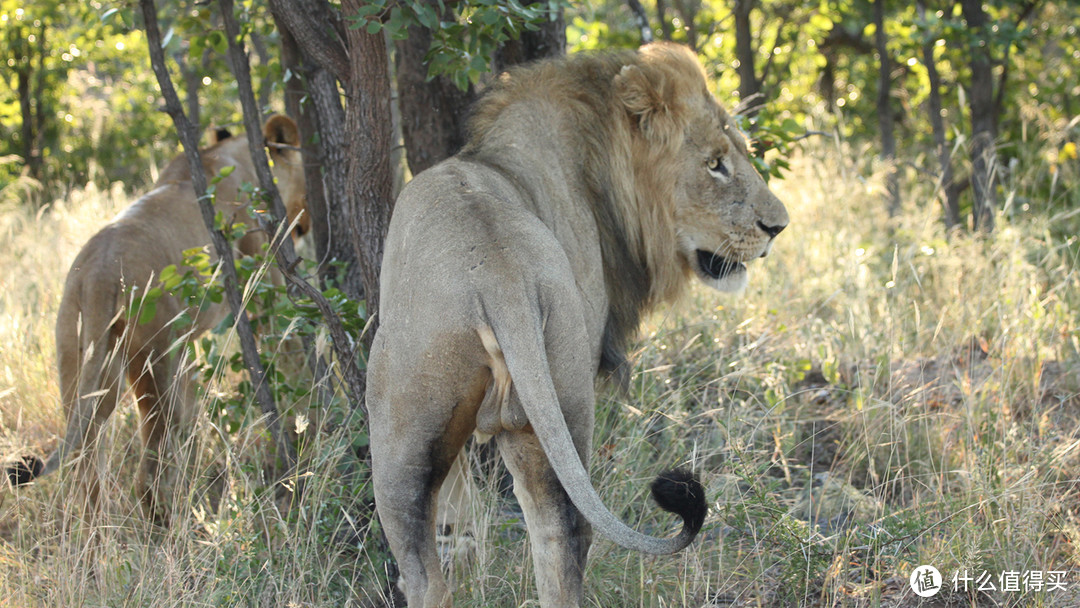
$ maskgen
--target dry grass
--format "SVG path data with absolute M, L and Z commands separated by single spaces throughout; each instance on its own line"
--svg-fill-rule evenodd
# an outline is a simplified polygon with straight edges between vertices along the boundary
M 912 186 L 903 218 L 885 218 L 874 179 L 865 180 L 831 148 L 804 153 L 791 177 L 775 185 L 791 210 L 792 226 L 779 238 L 772 256 L 752 269 L 751 286 L 740 299 L 696 289 L 684 302 L 649 319 L 629 394 L 601 397 L 592 478 L 613 510 L 637 528 L 663 534 L 674 526 L 644 498 L 648 479 L 665 467 L 688 462 L 703 476 L 713 508 L 700 541 L 676 557 L 653 557 L 627 552 L 598 537 L 587 572 L 589 604 L 596 607 L 843 606 L 917 606 L 906 582 L 915 564 L 933 564 L 944 574 L 1077 569 L 1080 528 L 1080 288 L 1075 237 L 1060 237 L 1053 218 L 1017 217 L 987 240 L 943 233 L 924 186 Z M 133 409 L 116 414 L 105 441 L 109 462 L 121 472 L 111 478 L 105 523 L 90 528 L 77 522 L 65 480 L 54 478 L 0 497 L 0 606 L 306 606 L 379 605 L 384 599 L 384 555 L 363 519 L 365 488 L 343 483 L 353 431 L 307 432 L 304 498 L 265 486 L 260 426 L 250 423 L 231 435 L 205 417 L 193 434 L 197 479 L 177 500 L 178 522 L 169 531 L 147 530 L 138 514 L 131 484 L 138 449 Z M 9 210 L 0 219 L 0 263 L 8 269 L 0 299 L 0 458 L 51 449 L 62 423 L 53 364 L 52 326 L 64 274 L 78 247 L 117 207 L 116 197 L 87 192 L 36 217 Z M 495 607 L 536 606 L 531 561 L 514 499 L 498 491 L 499 469 L 483 465 L 472 562 L 458 562 L 456 606 Z M 943 593 L 937 605 L 1077 606 L 1080 582 L 1070 577 L 1066 591 Z

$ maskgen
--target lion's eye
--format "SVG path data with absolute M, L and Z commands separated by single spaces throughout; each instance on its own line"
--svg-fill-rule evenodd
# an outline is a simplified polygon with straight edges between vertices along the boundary
M 708 160 L 707 166 L 708 170 L 713 173 L 717 173 L 725 177 L 729 177 L 730 174 L 728 169 L 722 158 L 718 157 Z

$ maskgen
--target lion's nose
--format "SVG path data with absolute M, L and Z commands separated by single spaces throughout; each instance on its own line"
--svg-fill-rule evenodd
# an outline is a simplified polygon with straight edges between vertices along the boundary
M 776 237 L 778 234 L 786 228 L 786 224 L 782 225 L 776 225 L 770 226 L 759 220 L 756 225 L 772 238 Z

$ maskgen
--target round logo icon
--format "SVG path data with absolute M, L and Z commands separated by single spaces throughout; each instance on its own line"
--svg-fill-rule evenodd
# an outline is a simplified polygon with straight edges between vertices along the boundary
M 943 582 L 942 574 L 935 567 L 927 565 L 920 565 L 912 573 L 909 580 L 911 588 L 917 596 L 925 598 L 931 597 L 937 594 L 941 589 Z

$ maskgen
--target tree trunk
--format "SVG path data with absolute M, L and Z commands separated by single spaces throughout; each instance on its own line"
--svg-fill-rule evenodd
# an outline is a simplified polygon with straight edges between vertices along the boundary
M 186 111 L 189 119 L 193 125 L 202 128 L 199 94 L 202 79 L 201 70 L 192 68 L 188 62 L 189 52 L 184 48 L 172 56 L 177 63 L 184 86 Z M 202 67 L 205 68 L 209 57 L 209 48 L 202 55 Z
M 409 169 L 415 175 L 457 152 L 464 145 L 464 125 L 467 108 L 475 96 L 472 86 L 463 92 L 448 78 L 440 76 L 428 80 L 428 63 L 424 60 L 433 38 L 429 29 L 419 26 L 409 27 L 407 39 L 396 42 L 396 56 L 398 103 L 401 115 L 402 132 Z
M 941 83 L 934 55 L 934 42 L 926 39 L 922 46 L 923 60 L 927 70 L 930 89 L 928 100 L 929 112 L 936 154 L 940 172 L 939 186 L 943 195 L 944 218 L 947 231 L 960 224 L 958 194 L 952 183 L 951 154 L 947 145 L 945 128 L 942 114 Z M 916 4 L 920 19 L 925 20 L 925 3 L 921 0 Z
M 46 105 L 44 90 L 47 74 L 45 61 L 50 52 L 47 46 L 46 25 L 43 20 L 39 26 L 36 47 L 38 63 L 36 70 L 32 70 L 34 74 L 34 80 L 31 94 L 33 101 L 33 117 L 34 123 L 32 148 L 34 152 L 33 160 L 35 172 L 39 179 L 45 179 L 43 172 L 43 159 L 45 155 L 45 144 L 46 118 L 51 115 L 51 110 Z M 32 57 L 33 52 L 27 54 Z
M 249 60 L 243 46 L 243 39 L 239 24 L 236 20 L 233 0 L 219 0 L 228 42 L 228 58 L 236 78 L 238 94 L 242 107 L 248 145 L 262 193 L 268 197 L 273 217 L 269 227 L 270 248 L 277 266 L 289 284 L 290 293 L 310 297 L 322 314 L 339 359 L 348 362 L 353 355 L 350 338 L 346 333 L 340 318 L 320 291 L 294 273 L 297 262 L 290 231 L 277 230 L 281 222 L 287 221 L 287 211 L 275 184 L 266 153 L 266 143 L 261 136 L 262 116 L 252 85 Z M 361 399 L 364 388 L 364 378 L 356 366 L 345 363 L 342 367 L 350 395 L 357 401 Z M 311 352 L 313 346 L 305 340 L 305 349 Z M 290 452 L 290 460 L 295 462 L 295 456 Z
M 556 14 L 550 15 L 551 19 L 543 24 L 535 31 L 526 31 L 522 33 L 518 40 L 508 40 L 494 53 L 493 70 L 497 75 L 511 66 L 542 58 L 562 56 L 566 54 L 566 42 L 565 23 L 562 7 Z M 530 0 L 523 5 L 530 5 L 543 0 Z
M 822 53 L 826 63 L 822 68 L 819 78 L 819 93 L 825 101 L 826 109 L 831 113 L 836 112 L 835 61 L 831 53 Z
M 891 103 L 891 75 L 892 67 L 887 47 L 887 38 L 884 28 L 884 0 L 875 0 L 874 5 L 875 38 L 879 62 L 879 75 L 876 105 L 882 145 L 880 157 L 885 166 L 886 176 L 886 184 L 889 214 L 894 217 L 900 213 L 900 200 L 898 178 L 896 167 L 896 144 L 894 134 L 894 121 Z
M 683 26 L 687 39 L 687 43 L 692 49 L 697 50 L 697 39 L 696 16 L 700 7 L 700 0 L 674 0 L 674 5 L 683 22 Z
M 639 0 L 627 0 L 628 5 L 635 18 L 635 22 L 641 34 L 641 45 L 647 44 L 653 41 L 653 35 L 646 11 Z
M 29 63 L 25 66 L 21 67 L 16 71 L 17 79 L 17 89 L 20 107 L 21 123 L 21 136 L 22 152 L 27 169 L 29 177 L 36 180 L 40 179 L 40 172 L 41 162 L 34 145 L 37 140 L 34 127 L 36 123 L 34 116 L 30 87 L 30 72 Z
M 390 152 L 392 139 L 389 70 L 386 41 L 383 34 L 368 34 L 364 28 L 350 29 L 346 30 L 350 71 L 345 85 L 347 104 L 344 131 L 349 135 L 346 203 L 364 290 L 367 309 L 371 325 L 365 341 L 369 345 L 378 323 L 379 279 L 384 242 L 393 206 Z M 359 0 L 344 0 L 341 7 L 344 15 L 354 14 L 362 4 Z
M 670 41 L 672 40 L 673 30 L 672 26 L 667 17 L 667 12 L 668 8 L 666 0 L 656 0 L 656 9 L 661 28 L 661 36 L 663 40 Z
M 306 94 L 308 103 L 305 107 L 288 110 L 298 112 L 308 192 L 308 209 L 311 214 L 320 279 L 324 286 L 332 284 L 353 300 L 364 299 L 363 280 L 354 242 L 358 237 L 352 234 L 346 198 L 348 190 L 347 169 L 348 165 L 344 110 L 336 77 L 324 66 L 316 61 L 291 33 L 297 25 L 288 18 L 296 16 L 281 10 L 277 3 L 271 2 L 274 18 L 283 40 L 283 63 L 299 77 L 287 84 L 292 93 L 287 94 L 287 103 L 297 104 Z M 312 15 L 317 8 L 305 6 L 300 15 Z M 342 46 L 326 45 L 345 52 Z M 341 64 L 347 64 L 347 59 L 342 59 Z M 287 2 L 291 9 L 295 3 Z
M 757 111 L 752 107 L 760 105 L 756 98 L 760 92 L 760 83 L 756 75 L 754 42 L 750 15 L 752 10 L 756 5 L 756 0 L 735 0 L 733 11 L 735 25 L 736 47 L 736 57 L 739 63 L 738 68 L 740 105 L 744 113 L 752 116 Z
M 287 29 L 278 25 L 281 44 L 281 64 L 286 76 L 284 86 L 284 100 L 286 112 L 296 123 L 300 134 L 301 150 L 304 160 L 304 170 L 306 190 L 306 206 L 311 222 L 311 234 L 309 238 L 313 241 L 317 260 L 326 259 L 329 240 L 327 220 L 326 190 L 323 181 L 323 158 L 325 154 L 321 140 L 318 136 L 318 120 L 315 114 L 315 109 L 308 92 L 310 73 L 303 60 L 302 54 L 294 39 Z
M 969 46 L 970 58 L 971 81 L 968 93 L 972 131 L 970 150 L 972 165 L 973 209 L 973 226 L 975 230 L 990 233 L 994 230 L 995 214 L 997 208 L 994 176 L 996 169 L 996 122 L 993 79 L 993 64 L 991 59 L 986 25 L 987 16 L 983 9 L 981 0 L 961 0 L 963 14 L 975 41 Z
M 254 30 L 248 34 L 252 47 L 259 60 L 259 65 L 264 68 L 268 68 L 272 61 L 272 59 L 264 41 Z M 260 110 L 264 110 L 270 106 L 270 102 L 273 91 L 273 79 L 264 77 L 260 79 L 257 98 L 257 102 Z

